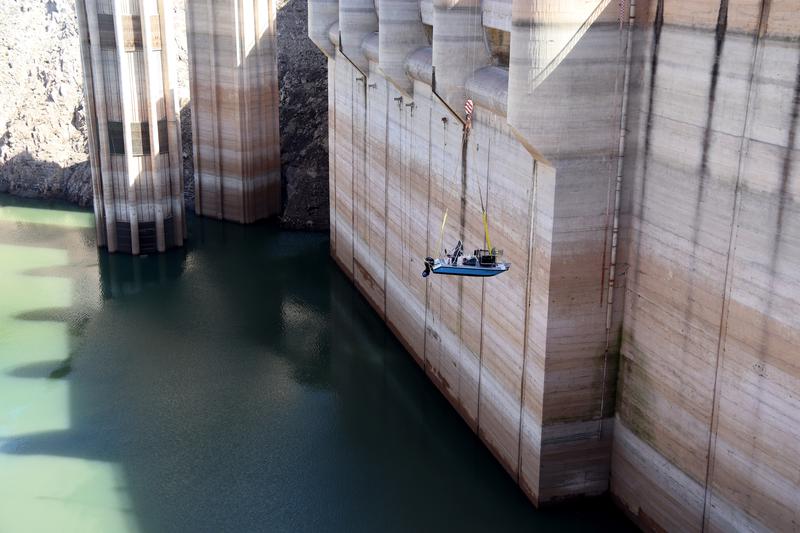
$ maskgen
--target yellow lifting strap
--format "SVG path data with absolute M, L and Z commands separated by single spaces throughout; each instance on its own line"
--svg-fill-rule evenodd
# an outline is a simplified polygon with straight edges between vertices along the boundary
M 484 210 L 482 214 L 483 222 L 485 233 L 485 239 L 487 247 L 487 248 L 491 254 L 492 248 L 491 242 L 490 240 L 488 227 L 487 214 L 485 210 Z
M 448 214 L 448 210 L 446 210 L 443 217 L 443 221 L 441 226 L 440 239 L 437 253 L 440 254 L 442 253 L 443 235 L 446 222 Z

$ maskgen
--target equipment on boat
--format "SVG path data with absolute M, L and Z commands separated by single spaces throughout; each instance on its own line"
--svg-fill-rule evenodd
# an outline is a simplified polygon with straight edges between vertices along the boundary
M 448 254 L 445 249 L 445 258 L 435 259 L 431 257 L 425 257 L 425 269 L 421 275 L 426 278 L 430 273 L 476 277 L 493 277 L 510 269 L 510 263 L 496 261 L 502 255 L 503 251 L 494 249 L 479 249 L 474 251 L 472 255 L 463 255 L 463 242 L 459 240 L 452 253 Z

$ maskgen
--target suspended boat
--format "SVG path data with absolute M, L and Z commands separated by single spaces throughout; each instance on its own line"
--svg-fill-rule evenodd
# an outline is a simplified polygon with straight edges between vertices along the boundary
M 485 249 L 475 250 L 472 255 L 462 255 L 463 245 L 459 240 L 454 251 L 443 258 L 434 259 L 428 256 L 425 260 L 425 269 L 422 274 L 423 277 L 428 277 L 430 273 L 461 276 L 478 277 L 492 277 L 510 270 L 511 264 L 506 262 L 499 262 L 498 258 L 502 256 L 502 251 L 494 249 L 489 250 Z

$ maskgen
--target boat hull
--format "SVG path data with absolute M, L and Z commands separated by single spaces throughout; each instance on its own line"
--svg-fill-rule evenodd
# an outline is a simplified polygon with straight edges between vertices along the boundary
M 503 264 L 492 267 L 469 266 L 461 265 L 456 266 L 436 264 L 431 269 L 434 274 L 454 275 L 472 277 L 492 277 L 507 271 L 511 266 L 507 264 Z

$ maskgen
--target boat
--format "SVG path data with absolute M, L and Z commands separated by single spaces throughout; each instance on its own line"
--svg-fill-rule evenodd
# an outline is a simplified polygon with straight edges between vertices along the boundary
M 430 273 L 461 276 L 478 277 L 492 277 L 507 271 L 512 267 L 510 263 L 498 261 L 498 257 L 502 256 L 502 251 L 494 249 L 490 250 L 484 249 L 475 250 L 472 255 L 462 255 L 463 243 L 459 241 L 452 253 L 448 254 L 443 258 L 425 257 L 425 269 L 422 273 L 422 277 L 428 277 Z

